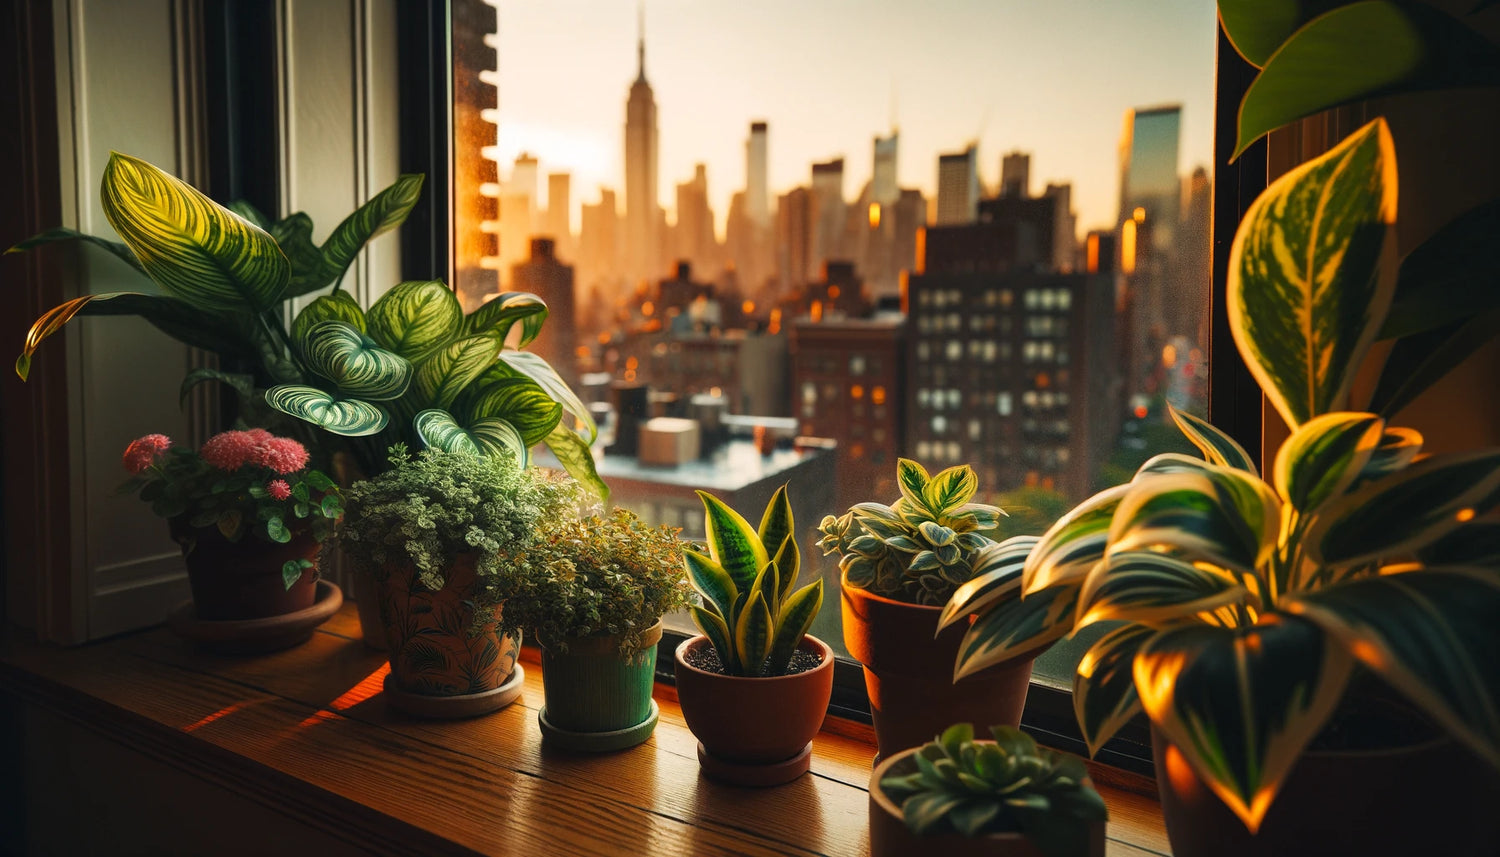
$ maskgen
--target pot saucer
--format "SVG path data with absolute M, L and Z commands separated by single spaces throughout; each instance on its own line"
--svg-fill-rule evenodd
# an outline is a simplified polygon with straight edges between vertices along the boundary
M 391 707 L 410 716 L 428 719 L 463 719 L 487 714 L 504 707 L 518 698 L 523 689 L 525 673 L 523 666 L 517 662 L 509 678 L 496 688 L 479 693 L 444 696 L 411 693 L 400 689 L 396 684 L 394 675 L 387 674 L 383 688 L 385 698 Z
M 792 781 L 809 770 L 812 752 L 811 741 L 798 754 L 787 760 L 766 764 L 743 763 L 723 760 L 709 754 L 703 744 L 698 742 L 697 753 L 703 773 L 711 779 L 730 785 L 754 787 L 767 787 L 779 785 Z
M 650 701 L 650 712 L 647 718 L 640 723 L 624 729 L 601 732 L 579 732 L 562 729 L 552 724 L 547 718 L 547 709 L 544 705 L 537 716 L 544 739 L 551 745 L 561 749 L 588 753 L 617 751 L 635 746 L 647 740 L 652 734 L 659 718 L 659 706 L 654 699 Z
M 336 613 L 343 604 L 342 590 L 330 581 L 321 579 L 316 582 L 315 601 L 310 607 L 289 614 L 246 620 L 198 620 L 192 601 L 184 602 L 165 619 L 168 627 L 180 637 L 206 649 L 225 654 L 257 654 L 273 652 L 299 645 L 310 638 L 315 629 Z

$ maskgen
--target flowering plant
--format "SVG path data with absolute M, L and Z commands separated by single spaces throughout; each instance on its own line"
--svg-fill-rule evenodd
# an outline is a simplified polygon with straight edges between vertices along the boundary
M 121 487 L 122 492 L 137 492 L 141 499 L 152 504 L 153 513 L 185 528 L 216 528 L 229 542 L 238 542 L 248 533 L 270 542 L 285 543 L 301 532 L 309 532 L 318 543 L 331 536 L 343 512 L 343 498 L 336 484 L 322 472 L 307 468 L 309 455 L 300 442 L 259 429 L 222 432 L 207 440 L 198 451 L 175 446 L 165 434 L 150 434 L 130 442 L 123 455 L 123 464 L 132 477 Z M 283 573 L 289 588 L 312 563 L 305 559 L 289 561 Z

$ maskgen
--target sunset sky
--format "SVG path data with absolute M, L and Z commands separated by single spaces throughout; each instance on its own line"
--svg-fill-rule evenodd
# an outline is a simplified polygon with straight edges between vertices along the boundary
M 676 184 L 691 178 L 695 162 L 707 163 L 711 203 L 721 235 L 730 196 L 744 185 L 744 143 L 752 119 L 769 121 L 769 171 L 772 196 L 809 181 L 811 162 L 845 156 L 845 197 L 855 198 L 871 175 L 873 137 L 888 132 L 893 118 L 900 131 L 900 184 L 934 192 L 937 156 L 978 138 L 981 179 L 995 184 L 1002 154 L 1017 149 L 1032 153 L 1032 193 L 1039 193 L 1047 180 L 1072 180 L 1080 230 L 1108 224 L 1118 202 L 1117 148 L 1126 108 L 1170 103 L 1183 105 L 1180 172 L 1211 163 L 1215 11 L 1214 0 L 933 0 L 919 4 L 905 0 L 647 0 L 645 12 L 646 72 L 658 106 L 660 202 L 671 214 Z M 599 184 L 615 187 L 623 208 L 623 128 L 626 93 L 636 74 L 637 3 L 628 0 L 499 0 L 500 150 L 502 179 L 519 151 L 539 157 L 542 174 L 559 170 L 573 173 L 573 226 L 577 230 L 579 203 L 597 201 Z

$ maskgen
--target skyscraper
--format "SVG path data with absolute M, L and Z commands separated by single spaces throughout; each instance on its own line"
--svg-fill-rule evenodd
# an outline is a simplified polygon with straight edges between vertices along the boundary
M 1117 225 L 1135 217 L 1136 208 L 1144 209 L 1144 218 L 1151 223 L 1154 246 L 1159 252 L 1170 252 L 1179 215 L 1181 186 L 1178 169 L 1181 105 L 1167 105 L 1158 107 L 1135 109 L 1126 112 L 1120 147 L 1120 205 Z
M 631 284 L 660 274 L 658 220 L 658 134 L 656 108 L 653 91 L 646 78 L 644 67 L 644 17 L 638 39 L 638 77 L 631 86 L 627 104 L 625 134 L 625 232 L 624 261 L 626 277 Z
M 717 275 L 717 245 L 712 211 L 709 206 L 706 167 L 703 163 L 697 163 L 693 180 L 676 185 L 676 204 L 677 218 L 673 246 L 676 259 L 689 261 L 701 277 L 710 278 Z
M 969 224 L 975 221 L 980 193 L 977 168 L 977 146 L 971 143 L 963 153 L 940 154 L 938 166 L 936 226 Z
M 846 207 L 843 195 L 844 161 L 842 157 L 812 165 L 812 238 L 806 274 L 809 280 L 821 278 L 824 263 L 831 259 L 844 259 L 844 235 L 846 228 Z
M 767 160 L 768 156 L 768 124 L 764 121 L 751 122 L 750 135 L 746 142 L 746 166 L 745 213 L 752 223 L 763 230 L 770 227 Z
M 554 240 L 556 255 L 561 258 L 576 263 L 570 218 L 571 208 L 571 176 L 567 172 L 548 174 L 548 200 L 544 230 L 547 236 Z
M 1002 157 L 1000 197 L 1025 197 L 1029 195 L 1030 153 L 1014 151 Z
M 870 201 L 886 208 L 896 202 L 900 195 L 897 172 L 897 159 L 899 132 L 893 129 L 889 137 L 875 137 L 873 147 L 874 155 Z
M 574 268 L 559 262 L 554 253 L 554 241 L 549 238 L 535 238 L 530 241 L 530 258 L 512 268 L 511 279 L 514 289 L 536 294 L 546 302 L 549 313 L 549 322 L 529 347 L 529 351 L 542 357 L 571 385 L 577 384 L 574 353 L 576 330 L 574 284 Z
M 806 187 L 799 187 L 780 196 L 777 211 L 777 231 L 776 242 L 778 266 L 782 290 L 798 288 L 813 279 L 809 277 L 811 219 L 813 206 L 812 195 Z

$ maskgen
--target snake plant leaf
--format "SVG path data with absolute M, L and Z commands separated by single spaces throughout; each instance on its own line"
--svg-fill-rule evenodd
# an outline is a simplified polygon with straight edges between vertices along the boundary
M 1245 60 L 1258 68 L 1264 67 L 1271 56 L 1300 28 L 1309 21 L 1334 8 L 1347 4 L 1351 0 L 1218 0 L 1219 18 L 1225 32 L 1235 49 Z
M 279 304 L 286 292 L 290 275 L 289 262 L 272 237 L 181 181 L 142 160 L 113 152 L 102 180 L 101 202 L 105 215 L 151 277 L 164 291 L 201 309 L 262 311 Z
M 508 350 L 501 350 L 499 357 L 499 362 L 487 373 L 493 377 L 516 376 L 527 378 L 542 388 L 552 399 L 561 404 L 565 413 L 572 416 L 574 420 L 587 434 L 587 443 L 592 444 L 597 438 L 597 425 L 588 408 L 556 371 L 542 356 L 527 352 Z M 503 338 L 499 330 L 493 330 L 488 334 L 503 343 Z
M 734 630 L 734 646 L 746 676 L 764 675 L 765 663 L 771 652 L 772 642 L 773 618 L 760 590 L 750 592 L 749 600 L 737 617 Z
M 341 222 L 332 232 L 321 248 L 322 264 L 320 270 L 321 283 L 309 290 L 314 290 L 341 278 L 368 241 L 402 224 L 419 199 L 424 179 L 422 174 L 403 174 L 394 183 L 377 194 Z
M 1444 226 L 1405 257 L 1401 263 L 1391 309 L 1379 334 L 1381 339 L 1407 337 L 1447 327 L 1500 308 L 1500 290 L 1493 287 L 1500 278 L 1500 256 L 1493 252 L 1494 235 L 1500 234 L 1500 200 L 1493 200 L 1469 210 Z
M 304 361 L 316 374 L 333 382 L 344 396 L 379 401 L 396 399 L 405 393 L 411 382 L 413 374 L 412 364 L 400 356 L 382 348 L 352 325 L 339 319 L 317 322 L 308 331 L 302 348 Z
M 1281 523 L 1280 501 L 1272 489 L 1261 480 L 1237 470 L 1217 468 L 1199 473 L 1156 474 L 1130 484 L 1130 491 L 1122 497 L 1108 531 L 1108 555 L 1151 549 L 1169 544 L 1178 558 L 1248 572 L 1259 567 L 1276 545 Z
M 773 674 L 783 674 L 794 652 L 803 639 L 821 608 L 824 596 L 823 579 L 819 579 L 793 592 L 783 603 L 775 624 L 775 632 L 768 658 Z
M 685 566 L 694 587 L 702 596 L 707 606 L 722 617 L 728 617 L 739 594 L 731 578 L 717 562 L 695 551 L 685 549 L 683 553 Z
M 1253 627 L 1234 629 L 1195 625 L 1167 630 L 1142 644 L 1133 662 L 1136 687 L 1145 713 L 1182 754 L 1186 762 L 1254 835 L 1284 778 L 1310 740 L 1318 733 L 1343 695 L 1354 663 L 1346 648 L 1313 623 L 1295 617 L 1272 614 Z
M 922 490 L 922 497 L 926 505 L 936 516 L 967 504 L 977 491 L 977 477 L 971 466 L 961 465 L 944 469 L 929 480 Z
M 492 336 L 480 335 L 457 340 L 433 355 L 417 367 L 415 380 L 418 393 L 432 408 L 450 410 L 459 393 L 493 364 L 500 352 L 501 343 Z
M 1126 624 L 1112 630 L 1093 644 L 1079 662 L 1073 683 L 1073 700 L 1075 715 L 1091 757 L 1127 722 L 1140 711 L 1141 707 L 1134 680 L 1133 661 L 1140 647 L 1159 632 L 1154 629 L 1140 624 Z
M 1020 597 L 1022 580 L 1025 563 L 1031 551 L 1040 540 L 1037 536 L 1023 535 L 1011 537 L 1003 542 L 987 544 L 977 552 L 973 560 L 972 577 L 954 590 L 939 616 L 935 635 L 958 621 L 965 619 L 970 615 L 983 612 L 1002 600 Z
M 1278 179 L 1250 206 L 1238 230 L 1231 251 L 1226 297 L 1231 331 L 1245 362 L 1275 408 L 1293 429 L 1317 415 L 1345 409 L 1356 371 L 1386 314 L 1395 283 L 1379 275 L 1380 260 L 1395 218 L 1397 189 L 1395 152 L 1384 119 L 1375 119 L 1325 154 L 1303 164 Z
M 979 616 L 966 632 L 961 642 L 953 676 L 955 682 L 970 674 L 1021 655 L 1034 652 L 1072 632 L 1079 588 L 1078 584 L 1062 583 L 1022 597 L 1001 601 Z
M 749 590 L 759 571 L 769 560 L 766 549 L 756 533 L 744 518 L 718 498 L 700 489 L 697 493 L 705 507 L 705 530 L 711 558 L 720 564 L 735 583 L 736 590 L 743 593 Z
M 752 589 L 760 593 L 773 617 L 779 613 L 780 576 L 775 561 L 770 561 L 761 570 L 752 584 Z
M 1410 404 L 1420 394 L 1500 333 L 1500 307 L 1490 309 L 1470 318 L 1398 340 L 1389 355 L 1380 377 L 1370 407 L 1383 415 L 1390 416 Z
M 1423 571 L 1366 578 L 1315 592 L 1300 594 L 1286 608 L 1325 629 L 1363 664 L 1431 717 L 1435 722 L 1494 765 L 1500 768 L 1500 671 L 1494 667 L 1500 660 L 1500 588 L 1471 575 L 1441 571 Z
M 738 664 L 734 657 L 735 651 L 732 638 L 728 626 L 723 618 L 696 605 L 689 605 L 690 614 L 695 624 L 709 640 L 719 656 L 723 666 L 734 674 Z
M 1030 595 L 1063 582 L 1080 582 L 1096 563 L 1103 559 L 1112 521 L 1122 499 L 1131 489 L 1130 483 L 1106 489 L 1073 508 L 1044 533 L 1027 558 L 1023 578 L 1023 593 Z
M 302 212 L 297 212 L 272 224 L 268 230 L 288 259 L 291 271 L 290 282 L 287 291 L 287 297 L 296 297 L 326 286 L 328 281 L 322 275 L 323 256 L 313 239 L 313 223 L 310 217 Z
M 338 291 L 317 298 L 302 309 L 293 320 L 291 338 L 298 348 L 305 351 L 309 332 L 319 322 L 334 320 L 347 322 L 362 334 L 366 332 L 366 324 L 364 314 L 357 302 L 348 292 Z
M 522 326 L 516 348 L 523 348 L 536 338 L 548 316 L 548 310 L 544 301 L 534 294 L 522 292 L 506 292 L 487 302 L 463 319 L 464 331 L 469 334 L 494 333 L 502 342 L 508 339 L 511 328 L 519 321 Z
M 936 510 L 932 510 L 928 508 L 923 492 L 931 478 L 926 470 L 918 463 L 910 459 L 898 458 L 897 467 L 898 484 L 903 498 L 913 511 L 931 516 L 936 514 Z
M 1160 553 L 1140 550 L 1127 552 L 1111 552 L 1106 562 L 1099 563 L 1084 581 L 1078 597 L 1076 629 L 1101 621 L 1122 621 L 1154 627 L 1163 627 L 1187 621 L 1200 612 L 1210 612 L 1228 605 L 1241 605 L 1256 599 L 1241 585 L 1239 575 L 1205 564 L 1194 564 Z
M 254 394 L 254 377 L 247 374 L 226 372 L 216 369 L 201 367 L 189 373 L 180 385 L 179 396 L 180 407 L 186 409 L 191 392 L 197 385 L 209 381 L 218 381 L 235 390 L 242 400 L 251 398 Z
M 258 228 L 270 232 L 273 225 L 273 221 L 269 218 L 254 205 L 247 200 L 241 199 L 233 201 L 227 206 L 230 211 L 246 220 Z
M 1273 469 L 1273 482 L 1280 496 L 1301 512 L 1311 511 L 1327 500 L 1345 493 L 1364 472 L 1384 436 L 1385 421 L 1373 414 L 1338 412 L 1316 417 L 1299 427 L 1278 450 Z
M 37 234 L 7 249 L 5 254 L 27 251 L 45 244 L 70 241 L 82 241 L 102 249 L 128 264 L 138 272 L 145 275 L 146 271 L 134 254 L 126 244 L 85 234 L 76 230 L 64 227 L 57 227 Z
M 794 535 L 795 529 L 794 518 L 787 490 L 787 485 L 783 484 L 774 493 L 763 514 L 757 533 L 759 539 L 769 555 L 778 555 L 785 541 Z
M 327 392 L 307 385 L 285 384 L 266 390 L 266 401 L 271 407 L 339 435 L 354 437 L 373 435 L 384 429 L 390 420 L 387 413 L 376 405 L 355 399 L 338 399 Z
M 1320 508 L 1301 542 L 1311 563 L 1323 566 L 1357 566 L 1384 558 L 1409 554 L 1431 544 L 1500 502 L 1500 449 L 1484 449 L 1430 457 L 1383 478 L 1368 483 Z
M 487 418 L 498 418 L 507 421 L 517 429 L 528 446 L 538 443 L 550 435 L 561 424 L 562 406 L 556 402 L 541 388 L 529 379 L 514 377 L 486 385 L 475 395 L 468 399 L 466 407 L 460 411 L 470 422 Z
M 1168 411 L 1175 424 L 1183 433 L 1203 454 L 1206 460 L 1216 465 L 1243 470 L 1259 476 L 1259 471 L 1251 457 L 1240 444 L 1205 420 L 1183 411 L 1178 410 L 1169 404 Z
M 782 605 L 790 595 L 800 574 L 800 551 L 795 538 L 787 538 L 782 543 L 781 548 L 773 558 L 772 565 L 776 566 L 779 588 L 773 604 Z
M 575 432 L 559 424 L 544 440 L 545 444 L 572 477 L 602 501 L 608 503 L 611 490 L 598 474 L 592 453 L 587 442 Z
M 416 364 L 421 362 L 460 336 L 463 315 L 458 300 L 451 290 L 440 281 L 408 281 L 397 285 L 375 302 L 366 313 L 367 329 L 370 336 L 383 347 Z
M 522 468 L 529 465 L 529 450 L 517 430 L 503 419 L 493 418 L 476 420 L 466 425 L 460 425 L 451 414 L 440 409 L 428 409 L 416 414 L 413 420 L 414 430 L 425 446 L 443 451 L 483 456 L 510 455 Z

